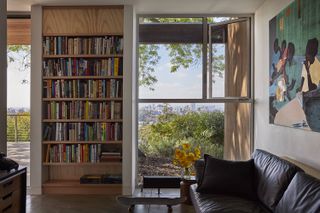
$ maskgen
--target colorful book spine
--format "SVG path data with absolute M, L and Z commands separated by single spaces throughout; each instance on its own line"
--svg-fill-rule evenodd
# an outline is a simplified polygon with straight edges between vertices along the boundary
M 84 37 L 74 37 L 56 36 L 57 37 L 48 36 L 46 37 L 44 37 L 43 44 L 43 53 L 46 55 L 56 55 L 75 54 L 79 55 L 83 54 L 84 55 L 93 54 L 97 55 L 114 54 L 123 54 L 123 38 L 120 36 L 115 36 L 93 37 L 88 38 Z
M 43 89 L 43 97 L 46 98 L 122 98 L 122 80 L 111 79 L 109 80 L 85 80 L 87 81 L 79 80 L 46 80 L 46 85 Z
M 96 163 L 100 162 L 101 148 L 101 144 L 60 144 L 56 145 L 51 145 L 49 149 L 49 156 L 48 158 L 50 163 Z
M 43 140 L 48 141 L 106 141 L 106 143 L 109 141 L 117 141 L 122 140 L 122 124 L 118 122 L 108 123 L 87 123 L 83 122 L 79 123 L 62 123 L 56 122 L 58 123 L 46 123 L 43 128 Z

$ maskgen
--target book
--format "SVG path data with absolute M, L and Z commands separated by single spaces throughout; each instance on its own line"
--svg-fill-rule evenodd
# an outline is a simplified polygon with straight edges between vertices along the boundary
M 43 53 L 46 55 L 63 55 L 67 54 L 84 55 L 96 54 L 94 55 L 115 54 L 123 54 L 123 40 L 122 36 L 108 36 L 100 37 L 102 36 L 92 37 L 77 37 L 55 36 L 48 36 L 43 38 Z
M 84 175 L 80 177 L 80 184 L 101 184 L 102 182 L 102 175 L 93 174 L 91 175 Z
M 43 89 L 43 94 L 44 98 L 122 98 L 122 93 L 121 89 L 122 85 L 122 80 L 118 80 L 112 79 L 108 80 L 104 79 L 105 80 L 60 80 L 47 80 L 44 88 Z

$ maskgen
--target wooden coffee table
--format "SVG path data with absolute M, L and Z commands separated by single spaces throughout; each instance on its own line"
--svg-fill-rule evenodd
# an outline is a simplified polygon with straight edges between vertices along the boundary
M 132 196 L 118 196 L 117 199 L 119 203 L 130 207 L 128 209 L 129 212 L 133 212 L 135 207 L 135 205 L 166 205 L 168 208 L 168 212 L 171 213 L 172 211 L 172 206 L 177 205 L 182 203 L 187 199 L 184 197 L 180 197 L 180 195 L 179 190 L 171 190 L 168 192 L 164 189 L 159 195 L 157 190 L 155 189 L 146 189 L 142 192 L 136 193 Z

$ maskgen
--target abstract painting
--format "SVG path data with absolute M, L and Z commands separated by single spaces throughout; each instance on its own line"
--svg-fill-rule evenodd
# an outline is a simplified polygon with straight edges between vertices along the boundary
M 320 21 L 320 0 L 296 0 L 269 21 L 269 63 L 269 123 L 320 132 L 320 63 L 319 59 Z

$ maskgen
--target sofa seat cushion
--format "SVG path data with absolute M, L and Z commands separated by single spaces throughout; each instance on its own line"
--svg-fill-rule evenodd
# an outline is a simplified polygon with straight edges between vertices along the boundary
M 302 171 L 301 169 L 293 164 L 265 151 L 257 149 L 253 154 L 254 163 L 255 169 L 255 177 L 254 179 L 258 197 L 261 202 L 268 208 L 273 211 L 283 195 L 289 184 L 292 179 L 297 172 Z
M 320 180 L 317 179 L 311 176 L 301 172 L 298 172 L 295 176 L 289 185 L 288 188 L 284 194 L 276 208 L 276 213 L 288 212 L 293 213 L 306 213 L 304 212 L 312 213 L 316 213 L 320 212 Z
M 221 213 L 225 212 L 232 213 L 268 213 L 270 212 L 257 202 L 250 200 L 237 197 L 218 194 L 212 194 L 200 193 L 196 191 L 197 184 L 193 184 L 190 188 L 190 194 L 192 202 L 197 213 L 213 213 L 217 212 Z

